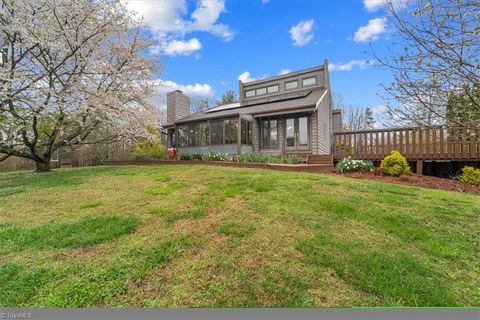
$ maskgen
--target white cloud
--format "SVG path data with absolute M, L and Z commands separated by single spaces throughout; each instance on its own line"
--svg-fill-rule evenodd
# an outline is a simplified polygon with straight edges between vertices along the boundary
M 131 0 L 129 1 L 124 1 L 125 5 L 128 10 L 136 12 L 139 17 L 143 17 L 144 22 L 153 30 L 164 34 L 168 32 L 180 32 L 185 29 L 187 22 L 181 17 L 188 13 L 187 4 L 185 0 L 169 1 L 163 1 L 160 6 L 158 2 L 147 0 Z
M 409 1 L 410 0 L 363 0 L 364 6 L 366 10 L 371 12 L 376 11 L 385 7 L 387 3 L 388 4 L 391 4 L 396 10 L 401 9 L 408 5 Z
M 262 4 L 266 4 L 270 2 L 270 0 L 262 0 Z
M 195 38 L 189 40 L 185 40 L 185 35 L 192 32 L 205 32 L 210 33 L 219 37 L 226 41 L 233 39 L 234 33 L 229 26 L 218 22 L 221 14 L 226 12 L 224 0 L 200 0 L 196 2 L 196 7 L 189 17 L 189 12 L 186 0 L 163 1 L 160 2 L 148 0 L 122 0 L 128 10 L 132 11 L 137 17 L 141 17 L 152 32 L 160 44 L 151 53 L 158 54 L 163 53 L 171 55 L 184 55 L 193 53 L 201 48 L 200 42 Z
M 244 72 L 238 76 L 238 80 L 242 81 L 244 83 L 254 81 L 257 79 L 252 77 L 251 76 L 250 72 L 246 71 Z
M 382 114 L 388 111 L 388 107 L 384 105 L 378 105 L 372 108 L 371 109 L 373 114 L 375 115 Z
M 199 83 L 183 85 L 170 80 L 155 79 L 153 82 L 156 87 L 156 94 L 150 99 L 150 103 L 158 107 L 158 108 L 165 118 L 166 116 L 166 107 L 167 103 L 166 94 L 173 91 L 177 90 L 181 90 L 185 94 L 191 98 L 195 98 L 199 97 L 206 98 L 212 98 L 215 93 L 212 87 L 208 84 L 201 84 Z
M 216 23 L 221 13 L 225 12 L 225 4 L 223 0 L 202 0 L 198 1 L 196 10 L 192 14 L 191 16 L 193 20 L 189 28 L 192 31 L 206 31 L 221 37 L 227 41 L 233 39 L 234 33 L 231 31 L 229 26 L 220 23 Z
M 386 20 L 388 20 L 385 17 L 381 18 L 377 18 L 369 20 L 368 24 L 359 28 L 354 35 L 354 41 L 358 42 L 362 42 L 364 43 L 370 41 L 374 41 L 378 39 L 380 34 L 384 33 L 386 29 Z
M 368 11 L 375 11 L 383 7 L 384 5 L 384 0 L 363 0 L 364 6 L 367 10 Z
M 370 61 L 360 60 L 351 60 L 346 63 L 329 64 L 329 71 L 350 71 L 355 67 L 359 67 L 360 69 L 364 69 L 368 67 L 368 66 L 372 64 Z
M 303 46 L 307 44 L 312 41 L 314 37 L 313 33 L 314 21 L 315 20 L 312 19 L 308 20 L 300 21 L 297 25 L 293 26 L 292 27 L 289 31 L 294 46 Z
M 179 84 L 173 81 L 169 80 L 164 80 L 158 79 L 154 81 L 157 86 L 157 92 L 159 95 L 163 95 L 169 92 L 177 90 L 181 90 L 184 94 L 190 97 L 209 97 L 209 98 L 213 97 L 215 93 L 211 85 L 205 83 L 203 84 L 198 83 L 185 85 Z
M 195 38 L 188 40 L 173 40 L 167 43 L 162 47 L 158 49 L 158 50 L 166 55 L 172 56 L 181 55 L 189 55 L 201 49 L 202 45 L 200 41 Z
M 278 75 L 283 75 L 291 72 L 291 69 L 282 69 L 279 73 Z

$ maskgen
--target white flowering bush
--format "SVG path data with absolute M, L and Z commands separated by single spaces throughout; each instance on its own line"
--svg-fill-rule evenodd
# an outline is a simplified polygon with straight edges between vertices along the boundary
M 339 161 L 336 166 L 339 171 L 343 174 L 344 173 L 359 171 L 369 172 L 373 171 L 374 166 L 372 161 L 366 160 L 357 160 L 353 159 L 349 156 Z
M 226 161 L 228 156 L 227 154 L 219 153 L 221 152 L 210 151 L 210 152 L 204 155 L 203 155 L 202 159 L 204 160 L 211 161 Z

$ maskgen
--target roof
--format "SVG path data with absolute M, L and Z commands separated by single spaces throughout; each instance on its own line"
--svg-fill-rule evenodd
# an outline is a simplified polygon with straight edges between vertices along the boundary
M 211 109 L 204 111 L 207 113 L 211 112 L 215 112 L 228 109 L 236 108 L 240 107 L 240 103 L 239 102 L 235 102 L 230 104 L 220 105 Z
M 306 69 L 300 70 L 279 75 L 261 79 L 243 83 L 245 87 L 246 86 L 255 85 L 260 83 L 267 82 L 280 79 L 296 76 L 304 73 L 308 73 L 314 71 L 322 70 L 324 69 L 324 65 L 320 65 L 320 66 L 313 67 Z
M 326 90 L 324 89 L 318 89 L 316 90 L 307 90 L 294 95 L 286 94 L 275 98 L 275 100 L 268 100 L 240 106 L 236 108 L 230 108 L 223 110 L 218 110 L 214 112 L 213 109 L 208 112 L 193 114 L 187 117 L 177 120 L 176 123 L 183 123 L 203 120 L 228 117 L 230 116 L 243 115 L 252 115 L 299 109 L 304 109 L 307 107 L 315 108 L 318 101 L 322 96 Z

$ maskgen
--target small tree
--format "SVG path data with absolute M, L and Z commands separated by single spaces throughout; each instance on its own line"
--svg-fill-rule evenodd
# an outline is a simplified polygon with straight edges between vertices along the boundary
M 144 37 L 139 24 L 119 1 L 101 0 L 96 1 L 80 0 L 24 0 L 20 1 L 6 0 L 0 5 L 0 43 L 2 50 L 2 65 L 0 69 L 0 160 L 13 156 L 30 159 L 36 162 L 37 171 L 49 171 L 52 153 L 63 147 L 71 147 L 85 143 L 94 143 L 149 136 L 148 127 L 156 124 L 156 111 L 146 100 L 155 93 L 150 77 L 157 69 L 155 63 L 149 58 L 141 54 L 151 43 Z M 106 134 L 99 135 L 100 140 L 95 140 L 91 133 L 101 131 Z
M 233 103 L 238 102 L 238 99 L 235 92 L 232 90 L 228 90 L 222 95 L 218 102 L 218 105 L 224 105 Z
M 479 109 L 480 101 L 480 84 L 476 83 L 473 87 L 465 87 L 464 90 L 458 93 L 452 93 L 449 98 L 447 105 L 446 121 L 449 126 L 453 127 L 458 125 L 459 123 L 467 127 L 468 138 L 478 139 L 478 133 L 480 129 L 480 113 Z

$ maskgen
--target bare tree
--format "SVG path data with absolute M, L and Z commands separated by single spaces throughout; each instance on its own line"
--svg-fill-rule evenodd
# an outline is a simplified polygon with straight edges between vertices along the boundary
M 333 94 L 333 99 L 334 109 L 338 109 L 342 110 L 342 130 L 347 131 L 356 131 L 373 129 L 376 121 L 373 116 L 373 112 L 370 108 L 354 107 L 351 105 L 347 106 L 344 101 L 344 98 L 342 94 L 337 92 Z
M 480 114 L 479 100 L 469 93 L 480 79 L 480 2 L 476 0 L 413 0 L 408 6 L 400 7 L 391 0 L 386 0 L 386 6 L 389 18 L 394 29 L 392 45 L 387 56 L 376 58 L 380 65 L 389 68 L 393 73 L 393 83 L 383 86 L 387 94 L 384 98 L 391 117 L 398 124 L 427 126 L 447 123 L 447 106 L 451 96 L 465 95 L 471 105 L 474 113 Z M 475 124 L 460 121 L 453 116 L 447 124 L 454 126 L 470 127 Z
M 149 135 L 148 128 L 156 125 L 156 110 L 146 101 L 155 92 L 150 79 L 157 66 L 151 59 L 140 53 L 151 44 L 143 35 L 139 24 L 119 1 L 109 0 L 90 1 L 86 0 L 3 0 L 0 5 L 0 43 L 2 50 L 2 64 L 0 74 L 0 160 L 13 156 L 30 159 L 36 162 L 37 171 L 49 171 L 52 153 L 62 147 L 69 147 L 85 143 L 96 143 Z M 100 130 L 110 133 L 99 135 L 101 141 L 96 141 L 92 133 Z
M 195 97 L 191 99 L 191 112 L 194 113 L 198 113 L 203 112 L 209 109 L 210 109 L 210 102 L 208 98 L 206 97 Z

